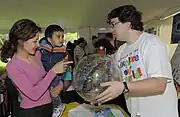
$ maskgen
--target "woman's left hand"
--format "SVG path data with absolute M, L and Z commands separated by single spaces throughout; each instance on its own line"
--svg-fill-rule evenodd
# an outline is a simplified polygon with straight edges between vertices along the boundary
M 108 87 L 106 90 L 96 97 L 96 100 L 98 104 L 104 103 L 113 99 L 117 97 L 121 94 L 123 93 L 124 88 L 124 84 L 122 82 L 116 81 L 109 81 L 111 82 L 101 83 L 102 88 L 103 87 Z

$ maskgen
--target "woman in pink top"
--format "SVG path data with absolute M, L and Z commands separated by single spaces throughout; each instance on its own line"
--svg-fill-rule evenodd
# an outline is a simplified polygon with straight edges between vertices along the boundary
M 49 86 L 52 81 L 55 77 L 57 73 L 63 73 L 65 70 L 66 64 L 73 63 L 71 62 L 66 62 L 62 61 L 56 64 L 50 71 L 46 73 L 42 65 L 41 60 L 41 56 L 40 52 L 36 51 L 37 49 L 37 44 L 39 37 L 40 28 L 32 21 L 27 19 L 23 19 L 16 22 L 11 29 L 9 33 L 9 40 L 5 42 L 5 43 L 2 48 L 1 58 L 4 62 L 5 61 L 9 58 L 11 58 L 7 66 L 7 70 L 8 76 L 12 81 L 16 87 L 19 92 L 20 98 L 21 96 L 20 105 L 21 109 L 20 110 L 19 117 L 51 117 L 52 115 L 52 108 L 50 95 L 49 90 Z

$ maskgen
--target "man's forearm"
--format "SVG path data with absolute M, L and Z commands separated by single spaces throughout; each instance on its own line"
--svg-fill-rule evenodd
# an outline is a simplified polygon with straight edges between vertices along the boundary
M 129 92 L 129 96 L 133 96 L 137 97 L 136 96 L 140 97 L 145 96 L 158 95 L 163 94 L 166 88 L 167 80 L 167 78 L 147 78 L 147 79 L 136 81 L 130 82 L 128 83 L 128 87 L 130 91 Z

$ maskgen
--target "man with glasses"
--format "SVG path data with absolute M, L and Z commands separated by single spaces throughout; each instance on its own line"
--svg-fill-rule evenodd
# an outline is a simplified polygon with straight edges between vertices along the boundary
M 123 93 L 127 96 L 127 104 L 132 117 L 178 117 L 177 104 L 177 96 L 172 76 L 172 72 L 170 63 L 169 59 L 168 50 L 167 46 L 156 36 L 143 32 L 143 24 L 141 20 L 141 12 L 137 11 L 137 9 L 132 5 L 126 5 L 117 8 L 111 11 L 111 12 L 108 16 L 108 22 L 111 26 L 115 34 L 116 34 L 117 40 L 127 42 L 121 46 L 113 57 L 117 61 L 119 69 L 121 70 L 124 81 L 122 82 L 117 81 L 113 81 L 101 84 L 102 87 L 109 87 L 102 93 L 96 97 L 97 101 L 96 103 L 100 104 L 106 102 L 115 98 L 119 95 Z

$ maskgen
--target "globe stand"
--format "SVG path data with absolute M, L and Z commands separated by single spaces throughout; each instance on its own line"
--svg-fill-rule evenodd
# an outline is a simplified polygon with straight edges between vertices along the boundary
M 97 106 L 86 104 L 82 104 L 73 109 L 69 110 L 68 115 L 68 117 L 129 117 L 121 108 L 114 105 L 103 105 Z

